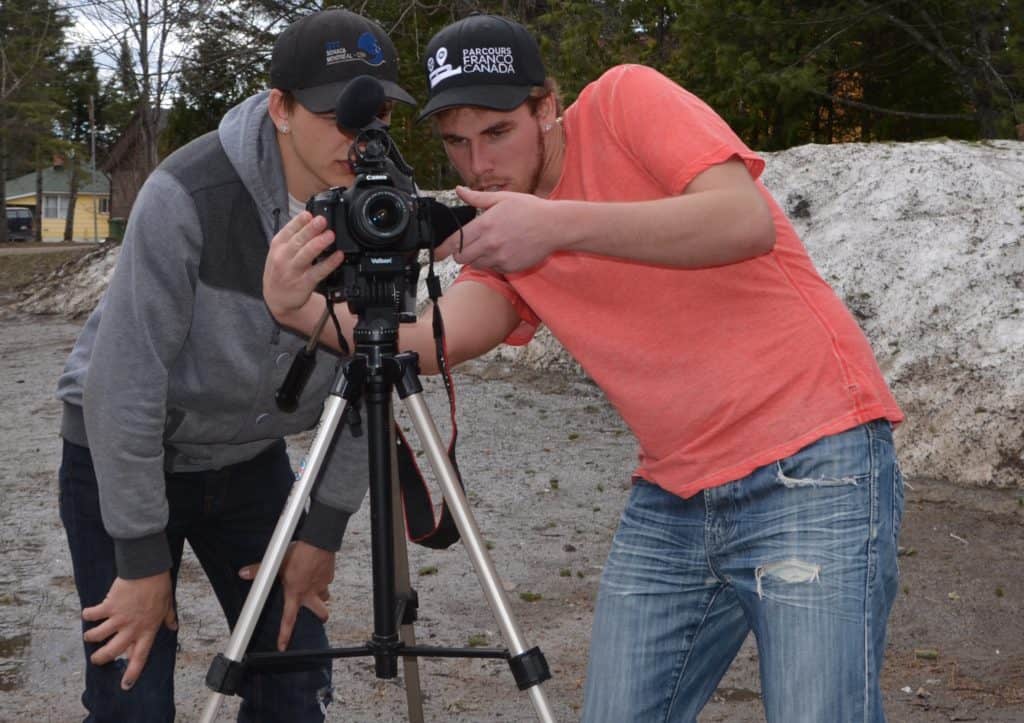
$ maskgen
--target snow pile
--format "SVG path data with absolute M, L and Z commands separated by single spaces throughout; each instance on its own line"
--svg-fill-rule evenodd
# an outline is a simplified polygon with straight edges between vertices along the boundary
M 87 316 L 97 304 L 113 273 L 120 250 L 120 245 L 106 244 L 62 265 L 18 304 L 19 309 L 39 314 L 65 314 L 72 318 L 81 318 Z
M 765 155 L 768 165 L 763 180 L 789 214 L 823 276 L 844 299 L 871 341 L 881 366 L 908 418 L 898 433 L 903 470 L 910 476 L 939 478 L 965 484 L 1024 485 L 1024 143 L 1011 141 L 976 143 L 933 141 L 904 144 L 809 145 Z M 116 253 L 101 253 L 75 270 L 63 269 L 53 288 L 38 292 L 21 306 L 35 312 L 87 314 L 108 280 Z M 547 370 L 580 374 L 580 368 L 545 331 L 524 349 L 503 347 L 491 353 L 491 359 Z M 445 285 L 456 275 L 455 265 L 447 261 L 438 266 Z
M 1024 486 L 1024 143 L 1008 141 L 979 144 L 937 141 L 908 144 L 805 146 L 769 156 L 765 180 L 794 222 L 820 271 L 853 311 L 872 343 L 883 370 L 908 418 L 898 436 L 903 464 L 908 474 L 942 478 L 957 482 Z

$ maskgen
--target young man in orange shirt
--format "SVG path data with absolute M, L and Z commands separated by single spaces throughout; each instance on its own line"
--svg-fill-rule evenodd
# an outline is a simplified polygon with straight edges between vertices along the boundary
M 614 67 L 588 86 L 562 115 L 535 42 L 523 27 L 501 17 L 475 15 L 447 27 L 429 42 L 426 61 L 430 98 L 420 118 L 433 117 L 450 159 L 466 184 L 458 196 L 484 212 L 440 248 L 466 266 L 443 300 L 449 358 L 455 364 L 503 343 L 525 344 L 544 323 L 603 390 L 639 440 L 634 484 L 603 573 L 595 616 L 583 715 L 584 721 L 694 721 L 751 630 L 757 638 L 765 710 L 769 721 L 883 721 L 879 681 L 887 618 L 897 590 L 897 539 L 902 509 L 902 480 L 893 449 L 892 425 L 903 419 L 860 328 L 815 269 L 793 228 L 758 178 L 765 165 L 706 104 L 657 72 L 637 64 Z M 327 263 L 311 263 L 333 240 L 322 219 L 296 218 L 273 241 L 263 284 L 268 305 L 280 322 L 309 333 L 323 306 L 310 298 L 314 286 L 342 260 L 337 251 Z M 425 371 L 433 371 L 429 322 L 401 328 L 401 348 L 420 351 Z

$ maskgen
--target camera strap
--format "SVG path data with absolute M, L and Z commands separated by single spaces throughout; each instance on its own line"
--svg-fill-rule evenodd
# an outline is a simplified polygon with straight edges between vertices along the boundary
M 396 424 L 396 438 L 399 478 L 408 535 L 411 541 L 431 549 L 443 549 L 449 547 L 461 538 L 446 503 L 442 502 L 439 517 L 435 520 L 433 503 L 425 480 L 416 462 L 413 452 L 401 431 Z M 433 308 L 433 332 L 438 365 L 448 397 L 452 431 L 447 453 L 460 488 L 465 489 L 456 459 L 456 447 L 458 434 L 454 385 L 452 381 L 448 364 L 443 320 L 438 303 L 441 292 L 440 281 L 433 270 L 433 249 L 431 249 L 427 283 L 428 292 Z
M 334 304 L 328 299 L 326 303 L 327 312 L 331 320 L 338 339 L 340 350 L 343 357 L 351 356 L 351 350 L 345 337 L 342 332 L 341 325 L 334 308 Z

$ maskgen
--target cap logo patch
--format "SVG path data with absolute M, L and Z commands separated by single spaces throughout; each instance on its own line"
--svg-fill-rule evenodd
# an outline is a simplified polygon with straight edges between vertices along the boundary
M 325 64 L 329 66 L 346 62 L 361 61 L 373 66 L 378 66 L 384 63 L 384 55 L 380 44 L 371 32 L 365 32 L 357 40 L 357 49 L 353 51 L 344 47 L 340 41 L 326 41 L 325 46 Z
M 454 69 L 451 64 L 446 64 L 448 52 L 446 47 L 441 47 L 436 52 L 434 56 L 428 59 L 428 70 L 430 87 L 433 88 L 439 83 L 447 78 L 461 74 L 464 70 L 460 67 Z
M 468 48 L 463 49 L 463 73 L 482 73 L 498 75 L 515 75 L 515 68 L 514 59 L 511 48 L 507 46 L 484 47 Z
M 365 61 L 372 65 L 379 65 L 384 61 L 383 52 L 379 42 L 373 34 L 369 32 L 364 32 L 358 40 L 358 48 L 366 54 Z

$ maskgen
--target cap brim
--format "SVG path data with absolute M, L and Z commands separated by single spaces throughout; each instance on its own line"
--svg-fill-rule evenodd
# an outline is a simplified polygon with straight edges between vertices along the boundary
M 419 122 L 440 111 L 455 107 L 472 106 L 502 111 L 512 110 L 519 106 L 529 97 L 530 86 L 488 85 L 475 85 L 463 87 L 454 87 L 441 91 L 432 97 L 417 118 Z
M 307 109 L 315 113 L 333 112 L 341 94 L 350 81 L 345 81 L 301 89 L 296 89 L 292 91 L 295 98 Z M 414 106 L 418 105 L 412 96 L 392 81 L 378 79 L 384 90 L 385 98 Z

